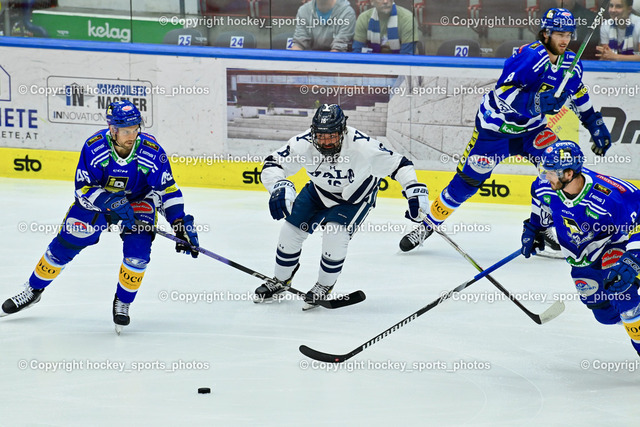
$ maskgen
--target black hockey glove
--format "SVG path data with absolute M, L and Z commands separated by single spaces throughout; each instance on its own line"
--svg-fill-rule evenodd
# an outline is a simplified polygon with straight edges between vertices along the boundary
M 176 252 L 182 252 L 186 254 L 190 253 L 193 258 L 197 258 L 199 253 L 195 248 L 199 246 L 199 242 L 197 232 L 194 226 L 194 219 L 192 215 L 187 215 L 182 218 L 174 221 L 172 225 L 176 237 L 188 243 L 188 245 L 184 243 L 176 243 Z

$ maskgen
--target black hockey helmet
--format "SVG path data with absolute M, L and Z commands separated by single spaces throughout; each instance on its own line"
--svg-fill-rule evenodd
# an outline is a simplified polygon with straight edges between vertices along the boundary
M 323 104 L 316 112 L 313 118 L 311 127 L 312 139 L 314 145 L 322 155 L 333 156 L 339 153 L 341 149 L 344 136 L 347 128 L 346 123 L 348 117 L 344 115 L 342 109 L 336 104 Z M 339 134 L 339 140 L 330 147 L 326 147 L 319 144 L 317 134 L 333 134 L 335 133 Z

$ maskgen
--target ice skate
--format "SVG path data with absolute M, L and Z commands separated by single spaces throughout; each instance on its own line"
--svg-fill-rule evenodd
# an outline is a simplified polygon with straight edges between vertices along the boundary
M 129 325 L 130 321 L 129 312 L 130 303 L 124 303 L 118 299 L 117 294 L 114 298 L 113 305 L 113 321 L 115 325 L 115 331 L 119 336 L 123 328 L 123 327 Z
M 429 227 L 428 228 L 425 224 L 421 224 L 413 230 L 402 238 L 399 245 L 402 252 L 406 252 L 410 251 L 421 245 L 433 232 L 433 228 Z
M 561 251 L 561 248 L 557 239 L 555 229 L 554 227 L 550 227 L 545 230 L 544 235 L 545 249 L 535 255 L 541 256 L 546 258 L 559 259 L 564 259 L 564 256 Z
M 302 309 L 303 311 L 307 311 L 312 309 L 318 307 L 318 301 L 327 300 L 328 295 L 332 292 L 334 285 L 330 286 L 326 286 L 316 283 L 311 290 L 306 293 L 304 299 L 305 304 Z
M 35 289 L 30 286 L 28 282 L 25 285 L 25 289 L 13 297 L 6 300 L 2 306 L 2 312 L 0 312 L 0 317 L 16 313 L 22 310 L 30 307 L 40 301 L 41 295 L 44 289 Z
M 255 290 L 254 303 L 258 303 L 271 302 L 275 299 L 279 299 L 279 295 L 286 291 L 291 285 L 292 280 L 294 276 L 299 268 L 300 264 L 297 264 L 290 278 L 282 282 L 273 282 L 267 281 L 265 282 Z

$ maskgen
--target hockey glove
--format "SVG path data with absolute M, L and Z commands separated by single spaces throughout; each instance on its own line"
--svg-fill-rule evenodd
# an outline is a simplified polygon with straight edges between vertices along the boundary
M 135 222 L 134 211 L 123 191 L 115 193 L 110 193 L 106 192 L 98 196 L 93 204 L 103 212 L 109 213 L 113 222 L 122 221 L 122 226 L 131 230 L 134 229 Z
M 269 202 L 270 213 L 274 220 L 279 220 L 285 218 L 291 214 L 293 204 L 296 197 L 296 193 L 294 185 L 290 180 L 280 180 L 274 185 Z
M 638 251 L 626 251 L 617 263 L 610 268 L 607 277 L 604 282 L 605 289 L 606 289 L 614 293 L 624 293 L 636 282 L 636 278 L 640 273 L 640 260 Z
M 522 247 L 521 248 L 521 252 L 525 258 L 529 258 L 531 255 L 535 255 L 536 250 L 542 251 L 545 249 L 544 234 L 544 229 L 538 228 L 531 224 L 529 218 L 523 222 L 523 230 L 521 238 Z
M 199 253 L 195 248 L 199 246 L 199 241 L 197 232 L 194 226 L 194 219 L 192 215 L 186 215 L 182 218 L 174 221 L 172 225 L 176 237 L 188 243 L 188 245 L 184 243 L 176 243 L 176 252 L 182 252 L 186 254 L 190 253 L 193 258 L 197 258 Z
M 427 185 L 420 183 L 416 183 L 407 186 L 407 187 L 402 193 L 407 198 L 409 207 L 405 213 L 405 217 L 415 222 L 419 223 L 422 221 L 420 215 L 421 212 L 425 214 L 429 212 L 428 193 Z
M 594 154 L 601 156 L 605 155 L 607 150 L 611 147 L 611 135 L 604 122 L 600 111 L 593 114 L 584 122 L 584 126 L 588 129 L 594 141 L 591 148 Z
M 529 115 L 533 117 L 540 115 L 553 114 L 557 114 L 565 103 L 569 96 L 569 93 L 563 91 L 558 98 L 554 98 L 554 91 L 548 90 L 550 91 L 537 92 L 532 96 L 530 97 L 527 108 Z

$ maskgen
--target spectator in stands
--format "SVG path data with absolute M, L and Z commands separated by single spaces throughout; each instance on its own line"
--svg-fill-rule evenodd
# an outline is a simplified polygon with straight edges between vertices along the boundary
M 293 39 L 292 50 L 329 50 L 333 52 L 347 52 L 355 31 L 356 15 L 348 0 L 312 0 L 299 7 L 296 18 L 297 24 Z
M 414 54 L 416 50 L 416 44 L 421 39 L 417 21 L 410 10 L 395 4 L 393 0 L 370 0 L 374 7 L 360 14 L 357 20 L 352 52 L 361 52 Z
M 601 44 L 598 48 L 598 57 L 603 60 L 632 61 L 640 61 L 639 50 L 640 52 L 640 17 L 635 14 L 632 8 L 633 0 L 610 0 L 608 10 L 611 19 L 604 22 L 601 27 Z
M 579 42 L 583 41 L 587 33 L 595 18 L 596 13 L 586 8 L 576 0 L 555 0 L 557 7 L 565 8 L 572 12 L 576 21 L 576 38 Z M 600 37 L 599 26 L 591 37 L 590 43 L 599 44 Z

